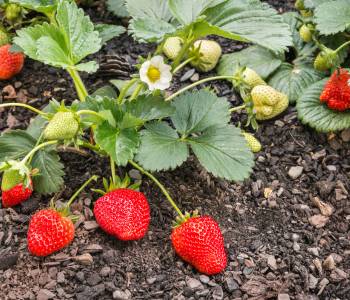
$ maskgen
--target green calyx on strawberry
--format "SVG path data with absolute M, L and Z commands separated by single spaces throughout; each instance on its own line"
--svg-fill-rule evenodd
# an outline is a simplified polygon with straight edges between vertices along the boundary
M 171 60 L 175 60 L 178 55 L 180 52 L 183 46 L 183 39 L 179 37 L 171 37 L 167 38 L 163 46 L 163 52 L 165 56 Z
M 261 152 L 262 146 L 258 139 L 254 137 L 255 136 L 249 133 L 245 132 L 242 131 L 242 135 L 243 135 L 247 142 L 249 147 L 253 153 Z
M 10 41 L 9 35 L 8 34 L 4 27 L 0 25 L 0 47 L 5 45 L 9 43 Z
M 195 58 L 189 63 L 199 71 L 204 72 L 209 72 L 215 68 L 221 56 L 222 52 L 221 46 L 217 42 L 208 40 L 197 40 L 189 51 L 189 57 Z
M 273 88 L 267 85 L 259 85 L 254 87 L 251 92 L 251 96 L 257 120 L 266 120 L 271 119 L 282 113 L 285 109 L 286 110 L 289 104 L 288 96 L 284 94 L 279 92 Z
M 44 131 L 44 138 L 48 140 L 69 140 L 74 139 L 77 135 L 79 131 L 80 127 L 80 119 L 78 115 L 74 112 L 63 108 L 55 113 L 49 122 Z
M 7 20 L 11 23 L 13 23 L 17 21 L 21 18 L 22 9 L 20 5 L 12 3 L 9 4 L 8 3 L 5 9 L 5 16 Z
M 135 185 L 129 186 L 130 180 L 127 175 L 124 180 L 118 179 L 113 183 L 109 185 L 104 178 L 104 183 L 107 193 L 106 193 L 96 201 L 94 208 L 95 219 L 103 231 L 123 241 L 136 240 L 143 238 L 147 232 L 150 222 L 150 208 L 147 199 L 143 193 L 132 189 L 138 187 L 139 183 Z
M 266 82 L 261 78 L 259 74 L 252 69 L 248 67 L 239 67 L 233 77 L 235 78 L 232 81 L 233 86 L 240 91 L 249 91 L 253 88 L 258 85 L 266 85 Z
M 312 25 L 303 24 L 300 28 L 299 30 L 299 34 L 302 40 L 306 43 L 308 43 L 312 41 L 313 33 L 314 29 Z
M 179 219 L 177 225 L 173 228 L 171 236 L 172 244 L 175 251 L 182 259 L 190 264 L 200 272 L 209 275 L 217 274 L 223 271 L 227 264 L 227 256 L 224 245 L 224 240 L 218 224 L 210 216 L 198 216 L 197 212 L 194 212 L 193 216 L 186 212 L 185 218 Z
M 70 213 L 70 206 L 74 200 L 85 187 L 92 181 L 96 181 L 98 177 L 93 175 L 89 180 L 84 183 L 80 188 L 62 208 L 56 208 L 52 200 L 50 208 L 41 210 L 34 214 L 30 221 L 27 235 L 28 249 L 31 254 L 37 256 L 42 257 L 47 256 L 66 247 L 73 241 L 75 232 L 74 224 L 73 223 L 78 218 Z
M 305 18 L 309 18 L 313 16 L 313 12 L 310 10 L 306 10 L 306 9 L 304 10 L 300 10 L 300 14 Z
M 2 203 L 3 207 L 10 207 L 15 206 L 27 200 L 31 195 L 33 191 L 32 177 L 37 173 L 37 169 L 31 170 L 22 162 L 13 161 L 9 161 L 0 165 L 0 171 L 4 171 L 2 178 L 1 186 L 2 198 Z
M 338 51 L 333 50 L 329 48 L 323 47 L 323 49 L 316 57 L 314 61 L 314 68 L 319 71 L 325 71 L 337 66 L 339 59 L 337 52 Z

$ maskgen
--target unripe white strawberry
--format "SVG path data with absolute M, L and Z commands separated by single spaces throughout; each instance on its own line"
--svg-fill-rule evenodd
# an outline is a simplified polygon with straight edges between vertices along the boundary
M 174 61 L 180 52 L 183 46 L 183 39 L 179 37 L 169 37 L 165 42 L 163 48 L 163 52 L 167 58 Z
M 256 120 L 266 120 L 271 119 L 275 117 L 281 113 L 288 107 L 289 103 L 287 95 L 279 92 L 273 88 L 267 85 L 258 85 L 252 89 L 251 94 L 253 103 L 256 114 Z
M 242 131 L 242 135 L 243 135 L 247 142 L 249 147 L 253 153 L 261 152 L 262 146 L 258 139 L 255 138 L 252 134 L 245 132 Z
M 254 70 L 247 67 L 244 71 L 243 74 L 243 78 L 245 82 L 246 83 L 252 88 L 258 85 L 266 85 L 266 83 Z
M 222 52 L 221 46 L 217 42 L 208 40 L 199 40 L 195 42 L 193 47 L 191 48 L 189 57 L 195 56 L 196 58 L 191 61 L 191 65 L 195 67 L 198 71 L 205 72 L 209 72 L 215 68 L 221 56 Z

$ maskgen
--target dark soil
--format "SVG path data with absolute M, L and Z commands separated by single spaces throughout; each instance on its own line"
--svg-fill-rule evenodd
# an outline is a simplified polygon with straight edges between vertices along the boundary
M 46 206 L 51 198 L 35 195 L 21 206 L 14 209 L 0 209 L 0 299 L 239 299 L 277 299 L 281 300 L 350 299 L 350 235 L 349 231 L 350 209 L 349 195 L 350 189 L 350 148 L 348 131 L 339 136 L 318 134 L 298 121 L 294 107 L 290 107 L 284 115 L 275 120 L 261 124 L 257 134 L 263 145 L 263 150 L 256 155 L 256 165 L 251 178 L 243 183 L 232 183 L 216 179 L 204 171 L 193 158 L 175 171 L 156 174 L 184 210 L 198 209 L 201 213 L 213 216 L 219 223 L 224 234 L 229 260 L 226 270 L 220 275 L 208 277 L 200 274 L 177 257 L 172 249 L 169 237 L 174 213 L 156 186 L 145 177 L 141 189 L 149 197 L 152 213 L 152 221 L 147 237 L 137 242 L 125 243 L 110 237 L 94 226 L 92 213 L 93 203 L 98 195 L 87 193 L 83 194 L 74 206 L 75 211 L 81 215 L 74 242 L 61 252 L 43 259 L 31 257 L 26 249 L 26 233 L 30 216 L 40 207 Z M 72 82 L 64 72 L 27 59 L 23 72 L 11 81 L 0 83 L 1 100 L 6 101 L 8 86 L 14 87 L 18 101 L 24 101 L 37 107 L 43 107 L 50 98 L 70 101 L 76 97 Z M 65 188 L 60 196 L 66 200 L 81 183 L 94 173 L 109 176 L 108 163 L 94 156 L 82 157 L 72 153 L 64 153 L 62 159 L 66 166 Z M 137 44 L 125 35 L 121 38 L 113 40 L 94 58 L 103 62 L 105 54 L 117 54 L 129 61 L 135 61 L 138 55 L 145 55 L 154 47 Z M 0 130 L 25 128 L 33 115 L 21 109 L 0 112 Z M 211 84 L 220 95 L 228 97 L 235 106 L 240 100 L 230 86 L 222 81 Z M 322 214 L 315 204 L 315 198 L 333 207 L 333 212 L 323 225 L 315 221 L 316 216 Z M 100 74 L 84 77 L 90 92 L 107 83 L 110 78 Z M 96 8 L 90 11 L 95 20 L 119 22 Z M 219 39 L 226 53 L 243 47 L 235 42 Z M 268 1 L 281 11 L 292 8 L 292 1 Z M 333 267 L 324 262 L 331 254 L 335 263 Z M 291 169 L 302 172 L 295 179 L 291 179 Z M 237 114 L 232 121 L 244 121 L 245 115 Z M 178 82 L 176 87 L 190 82 Z

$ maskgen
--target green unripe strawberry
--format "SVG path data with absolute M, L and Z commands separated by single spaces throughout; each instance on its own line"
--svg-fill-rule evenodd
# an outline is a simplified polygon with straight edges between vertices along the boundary
M 258 85 L 266 85 L 266 83 L 254 70 L 247 67 L 244 71 L 243 74 L 243 78 L 245 82 L 246 83 L 252 88 Z
M 329 50 L 321 51 L 316 57 L 314 61 L 314 68 L 319 71 L 325 71 L 335 66 L 337 62 L 338 58 L 338 56 L 336 52 L 330 49 Z
M 261 151 L 262 147 L 261 143 L 251 134 L 246 132 L 242 132 L 242 134 L 246 140 L 248 144 L 249 147 L 253 153 L 256 153 Z
M 258 85 L 251 90 L 251 95 L 257 120 L 266 120 L 271 119 L 275 117 L 281 113 L 287 108 L 289 103 L 288 98 L 285 94 L 279 92 L 273 88 L 267 85 Z
M 304 1 L 305 0 L 296 0 L 295 4 L 295 8 L 300 11 L 303 10 L 305 10 Z
M 1 190 L 5 191 L 9 190 L 15 186 L 23 182 L 24 178 L 24 176 L 21 176 L 18 170 L 12 169 L 7 169 L 9 170 L 5 170 L 2 179 L 1 186 Z
M 199 71 L 204 72 L 209 72 L 215 68 L 221 56 L 222 52 L 221 46 L 217 42 L 213 41 L 205 40 L 199 40 L 194 43 L 194 45 L 190 51 L 190 57 L 195 56 L 196 58 L 191 61 L 191 65 Z
M 21 6 L 20 6 L 17 4 L 8 4 L 6 7 L 5 12 L 5 16 L 7 20 L 11 22 L 15 22 L 21 15 Z
M 183 39 L 182 39 L 179 37 L 169 37 L 165 42 L 163 48 L 163 53 L 171 60 L 175 60 L 182 48 L 183 44 Z
M 300 10 L 301 15 L 306 18 L 311 17 L 313 16 L 313 12 L 310 10 Z
M 66 140 L 74 138 L 77 134 L 79 130 L 79 124 L 78 117 L 74 113 L 70 112 L 57 112 L 51 120 L 47 126 L 44 131 L 44 138 L 48 140 Z
M 312 32 L 309 26 L 305 24 L 304 24 L 300 27 L 299 32 L 299 34 L 301 38 L 304 42 L 308 43 L 312 41 Z

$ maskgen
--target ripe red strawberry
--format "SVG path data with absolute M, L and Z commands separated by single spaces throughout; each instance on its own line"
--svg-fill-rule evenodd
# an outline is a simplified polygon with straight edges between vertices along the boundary
M 147 231 L 150 221 L 150 210 L 148 202 L 144 194 L 135 190 L 124 188 L 119 188 L 106 194 L 97 200 L 94 207 L 94 214 L 97 222 L 104 231 L 111 235 L 116 237 L 121 240 L 137 240 L 143 238 Z
M 62 214 L 53 209 L 45 209 L 36 213 L 32 218 L 30 222 L 27 236 L 28 244 L 28 248 L 31 254 L 38 256 L 47 256 L 65 247 L 73 241 L 75 229 L 71 219 L 62 215 Z
M 334 72 L 329 80 L 326 84 L 322 93 L 320 97 L 320 101 L 326 103 L 329 108 L 335 110 L 340 111 L 344 111 L 350 108 L 350 72 L 344 69 L 339 69 Z
M 1 188 L 2 194 L 2 203 L 3 207 L 11 207 L 17 205 L 26 200 L 32 195 L 33 189 L 32 182 L 29 178 L 29 184 L 25 185 L 24 182 L 24 177 L 19 174 L 18 170 L 9 169 L 4 172 L 2 180 Z
M 0 47 L 0 80 L 6 80 L 11 78 L 22 70 L 24 62 L 24 54 L 19 52 L 13 53 L 10 52 L 11 45 L 9 44 Z
M 225 269 L 227 262 L 227 258 L 224 246 L 224 240 L 218 224 L 209 216 L 204 216 L 200 217 L 192 217 L 177 227 L 174 228 L 171 237 L 173 246 L 176 252 L 181 258 L 195 267 L 199 271 L 208 275 L 211 275 L 219 273 Z

